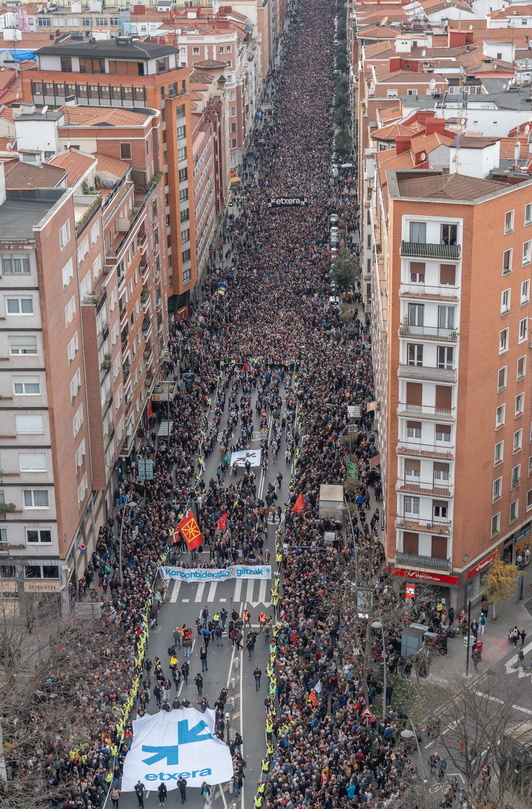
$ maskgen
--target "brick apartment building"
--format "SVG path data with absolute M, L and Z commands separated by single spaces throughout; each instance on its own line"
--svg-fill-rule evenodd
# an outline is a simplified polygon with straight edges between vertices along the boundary
M 41 113 L 25 107 L 15 122 L 19 139 L 32 137 L 42 148 L 52 123 L 56 141 L 44 145 L 59 154 L 42 166 L 39 148 L 25 150 L 21 157 L 26 162 L 1 165 L 8 188 L 0 198 L 0 249 L 3 293 L 0 331 L 2 436 L 0 440 L 2 498 L 16 508 L 6 513 L 0 536 L 0 566 L 3 592 L 61 591 L 64 606 L 68 605 L 67 582 L 74 584 L 85 565 L 84 545 L 91 549 L 112 500 L 115 465 L 134 448 L 139 428 L 146 427 L 151 411 L 151 396 L 167 341 L 167 263 L 165 198 L 157 136 L 161 115 L 155 111 L 77 108 Z M 118 143 L 131 145 L 130 162 L 113 156 Z M 75 131 L 85 151 L 63 151 Z
M 38 69 L 23 77 L 22 92 L 26 101 L 53 109 L 63 106 L 67 98 L 74 98 L 81 105 L 152 109 L 159 111 L 161 115 L 162 151 L 164 156 L 163 170 L 167 221 L 166 233 L 169 261 L 169 295 L 171 312 L 187 305 L 197 279 L 194 210 L 189 179 L 193 173 L 191 113 L 187 70 L 179 67 L 178 47 L 135 41 L 128 37 L 109 40 L 80 42 L 72 40 L 43 47 L 37 51 Z
M 442 171 L 389 169 L 387 175 L 389 226 L 381 229 L 382 261 L 376 262 L 373 302 L 378 328 L 374 329 L 378 422 L 385 467 L 386 551 L 393 573 L 404 578 L 432 583 L 455 607 L 482 595 L 482 572 L 494 552 L 512 560 L 517 543 L 530 533 L 532 516 L 532 417 L 530 389 L 530 293 L 532 258 L 532 180 L 510 182 L 451 174 Z

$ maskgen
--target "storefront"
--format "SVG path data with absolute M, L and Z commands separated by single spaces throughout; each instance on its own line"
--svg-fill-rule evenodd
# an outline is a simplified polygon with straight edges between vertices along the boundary
M 470 601 L 474 602 L 480 599 L 484 591 L 483 573 L 489 565 L 492 560 L 499 554 L 499 550 L 497 549 L 478 562 L 465 574 L 466 578 L 465 597 L 466 603 Z
M 454 606 L 457 599 L 457 593 L 456 589 L 459 583 L 459 577 L 455 575 L 401 568 L 394 568 L 389 571 L 395 576 L 400 577 L 406 580 L 405 584 L 408 588 L 404 596 L 410 599 L 414 597 L 426 597 L 435 600 L 441 600 L 445 607 Z M 419 582 L 415 586 L 414 593 L 410 584 L 413 581 Z

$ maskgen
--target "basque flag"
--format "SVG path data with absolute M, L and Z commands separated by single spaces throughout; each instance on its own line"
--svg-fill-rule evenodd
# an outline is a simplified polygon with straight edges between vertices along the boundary
M 177 525 L 175 533 L 180 532 L 186 543 L 189 550 L 191 551 L 203 544 L 202 534 L 192 511 L 190 509 L 188 513 Z

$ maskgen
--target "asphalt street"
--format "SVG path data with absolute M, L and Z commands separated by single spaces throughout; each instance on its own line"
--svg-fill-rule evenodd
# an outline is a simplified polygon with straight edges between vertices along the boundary
M 268 682 L 263 673 L 260 689 L 256 691 L 253 671 L 257 666 L 265 673 L 268 647 L 259 634 L 251 661 L 245 648 L 236 650 L 225 633 L 222 648 L 211 641 L 208 648 L 208 671 L 203 673 L 203 693 L 212 708 L 222 688 L 227 687 L 233 708 L 230 721 L 230 737 L 239 731 L 243 738 L 242 755 L 247 764 L 242 792 L 237 798 L 229 785 L 212 788 L 212 805 L 217 809 L 239 809 L 249 804 L 260 776 L 260 765 L 266 746 L 264 727 L 265 716 L 264 701 L 267 696 Z M 170 677 L 168 648 L 173 642 L 173 630 L 185 624 L 195 630 L 195 620 L 206 605 L 211 616 L 225 607 L 230 613 L 233 608 L 242 616 L 245 609 L 250 611 L 252 629 L 259 630 L 258 616 L 261 611 L 273 615 L 270 598 L 270 582 L 258 580 L 229 580 L 221 582 L 169 582 L 165 602 L 160 611 L 157 625 L 151 630 L 147 657 L 161 659 L 165 673 Z M 275 484 L 278 498 L 276 505 L 284 505 L 287 495 L 291 469 L 284 459 L 284 436 L 277 463 L 273 463 L 271 457 L 266 472 L 256 467 L 257 495 L 262 500 L 270 483 Z M 180 699 L 187 698 L 195 708 L 200 699 L 193 677 L 202 670 L 199 656 L 201 641 L 195 637 L 190 658 L 190 672 L 187 686 L 182 681 L 177 693 Z M 211 478 L 215 478 L 221 458 L 219 447 L 206 460 L 202 477 L 207 487 Z M 269 523 L 265 547 L 270 550 L 272 570 L 275 570 L 275 534 L 279 523 Z M 187 790 L 186 806 L 190 809 L 203 809 L 204 801 L 198 788 Z M 260 447 L 259 416 L 255 410 L 256 392 L 253 391 L 251 403 L 254 413 L 252 449 Z M 132 809 L 138 805 L 135 793 L 123 793 L 120 798 L 119 809 Z M 168 792 L 167 806 L 181 805 L 179 790 Z M 146 807 L 159 805 L 156 792 L 149 792 L 144 801 Z M 196 565 L 188 552 L 180 555 L 180 560 L 192 566 Z M 146 712 L 151 713 L 158 711 L 153 693 Z M 209 552 L 207 546 L 197 561 L 209 562 Z M 282 487 L 278 488 L 275 478 L 279 471 L 283 474 Z M 227 426 L 227 404 L 219 430 Z M 179 665 L 185 660 L 183 649 L 178 649 Z M 229 471 L 225 474 L 227 484 L 236 479 Z M 285 398 L 283 384 L 280 389 L 284 412 Z M 170 701 L 175 697 L 175 689 L 170 694 Z M 243 476 L 243 470 L 238 470 L 238 476 Z

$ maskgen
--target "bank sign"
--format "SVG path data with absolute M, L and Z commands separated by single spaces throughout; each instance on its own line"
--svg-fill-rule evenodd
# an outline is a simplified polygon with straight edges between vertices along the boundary
M 233 768 L 229 747 L 214 734 L 215 712 L 209 708 L 204 714 L 192 708 L 169 711 L 162 711 L 133 721 L 133 743 L 125 759 L 123 772 L 122 791 L 131 793 L 140 778 L 147 790 L 154 790 L 164 781 L 168 790 L 177 789 L 179 777 L 185 778 L 189 787 L 200 787 L 205 780 L 210 786 L 226 782 L 232 778 Z

